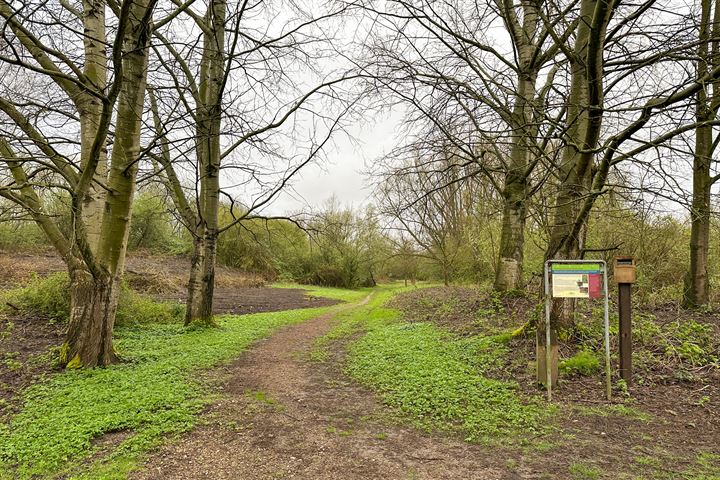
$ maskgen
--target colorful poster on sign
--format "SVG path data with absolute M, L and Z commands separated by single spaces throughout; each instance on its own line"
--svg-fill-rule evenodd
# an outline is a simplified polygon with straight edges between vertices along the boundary
M 560 298 L 589 298 L 589 279 L 587 274 L 565 273 L 553 273 L 552 278 L 553 297 Z
M 598 298 L 602 295 L 601 288 L 602 281 L 601 270 L 601 265 L 592 263 L 586 264 L 568 263 L 566 264 L 552 264 L 551 269 L 552 296 L 556 298 Z

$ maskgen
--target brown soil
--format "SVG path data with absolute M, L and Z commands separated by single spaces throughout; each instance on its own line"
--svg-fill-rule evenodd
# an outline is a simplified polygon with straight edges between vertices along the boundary
M 0 421 L 5 417 L 15 411 L 17 407 L 15 400 L 20 392 L 36 381 L 38 377 L 49 370 L 49 358 L 51 349 L 60 345 L 64 336 L 65 326 L 57 323 L 51 323 L 46 319 L 25 315 L 4 316 L 0 315 Z
M 185 288 L 190 265 L 189 259 L 181 255 L 158 255 L 143 251 L 128 252 L 126 263 L 126 280 L 132 288 L 143 293 L 162 294 L 182 293 Z M 33 275 L 44 276 L 54 273 L 66 271 L 65 265 L 53 250 L 42 250 L 22 252 L 10 252 L 0 250 L 0 289 L 10 288 L 27 282 Z M 219 265 L 216 269 L 216 287 L 258 287 L 264 285 L 265 281 L 261 276 L 236 269 Z
M 329 314 L 302 324 L 286 328 L 247 352 L 236 362 L 225 369 L 222 400 L 212 406 L 204 424 L 153 455 L 134 479 L 254 479 L 296 478 L 311 479 L 514 479 L 522 477 L 506 470 L 503 451 L 490 453 L 484 447 L 468 444 L 458 439 L 430 435 L 395 423 L 371 392 L 349 381 L 337 368 L 342 354 L 338 351 L 334 360 L 320 364 L 309 361 L 307 354 L 314 340 L 332 327 L 334 318 Z
M 214 290 L 213 310 L 215 314 L 246 314 L 328 306 L 339 303 L 339 301 L 325 298 L 309 296 L 305 290 L 289 288 L 270 288 L 266 287 L 248 288 L 239 288 L 221 287 Z M 184 302 L 184 293 L 180 295 L 154 295 L 158 300 Z

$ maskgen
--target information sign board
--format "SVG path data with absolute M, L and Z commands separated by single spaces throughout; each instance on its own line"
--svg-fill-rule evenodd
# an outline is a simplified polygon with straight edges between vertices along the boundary
M 545 264 L 545 276 L 544 274 L 546 303 L 545 314 L 545 364 L 546 368 L 545 379 L 547 386 L 548 400 L 552 399 L 552 371 L 551 364 L 552 358 L 550 345 L 552 340 L 551 327 L 551 298 L 568 298 L 575 299 L 604 297 L 605 363 L 607 399 L 611 398 L 611 384 L 609 334 L 609 318 L 606 263 L 601 260 L 548 260 Z
M 551 272 L 552 296 L 556 298 L 599 298 L 602 294 L 602 265 L 598 263 L 551 263 Z

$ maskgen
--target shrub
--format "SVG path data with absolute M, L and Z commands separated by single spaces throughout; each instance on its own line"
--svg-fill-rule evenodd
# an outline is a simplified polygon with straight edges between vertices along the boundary
M 56 273 L 45 277 L 34 277 L 26 286 L 5 292 L 0 297 L 2 304 L 0 308 L 8 309 L 8 303 L 23 311 L 44 315 L 55 321 L 67 321 L 69 317 L 70 305 L 70 300 L 68 295 L 69 281 L 66 273 Z M 184 308 L 181 304 L 166 302 L 157 302 L 146 296 L 133 292 L 124 282 L 121 287 L 116 319 L 116 324 L 161 323 L 167 323 L 180 322 L 184 315 Z
M 188 251 L 189 243 L 183 235 L 177 235 L 173 228 L 174 220 L 168 209 L 164 199 L 157 193 L 150 191 L 145 191 L 137 195 L 133 203 L 131 221 L 128 242 L 128 249 L 146 249 L 161 252 L 171 251 L 175 252 Z
M 156 301 L 149 297 L 135 292 L 123 285 L 120 295 L 116 317 L 116 325 L 129 325 L 150 323 L 167 324 L 180 322 L 184 319 L 185 306 L 178 303 L 172 302 Z
M 45 315 L 53 320 L 65 320 L 69 317 L 70 301 L 68 294 L 69 283 L 67 273 L 58 272 L 45 277 L 34 276 L 26 286 L 7 291 L 1 294 L 0 298 L 2 302 L 0 308 L 7 309 L 8 304 L 21 310 Z
M 43 233 L 34 223 L 26 221 L 10 222 L 12 221 L 2 221 L 0 224 L 0 248 L 7 250 L 14 250 L 38 246 L 46 243 L 46 239 Z

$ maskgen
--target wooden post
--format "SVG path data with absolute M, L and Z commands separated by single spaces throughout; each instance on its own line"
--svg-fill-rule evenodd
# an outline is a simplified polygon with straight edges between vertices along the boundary
M 632 342 L 631 319 L 631 295 L 632 283 L 618 283 L 619 297 L 619 331 L 620 375 L 629 387 L 632 381 Z
M 614 276 L 618 286 L 619 327 L 620 373 L 621 378 L 625 381 L 627 386 L 630 386 L 632 381 L 632 343 L 631 320 L 631 294 L 632 284 L 636 282 L 636 259 L 632 256 L 617 256 L 614 260 Z

